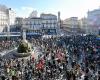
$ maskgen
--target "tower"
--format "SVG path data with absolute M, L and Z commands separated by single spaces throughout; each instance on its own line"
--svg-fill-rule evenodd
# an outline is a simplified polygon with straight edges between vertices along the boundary
M 61 31 L 60 32 L 61 24 L 60 13 L 59 11 L 58 13 L 58 23 L 57 32 L 58 36 L 59 34 Z
M 58 22 L 60 22 L 60 12 L 58 12 Z

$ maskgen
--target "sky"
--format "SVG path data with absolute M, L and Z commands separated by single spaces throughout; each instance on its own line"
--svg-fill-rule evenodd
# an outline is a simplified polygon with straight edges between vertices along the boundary
M 100 8 L 100 0 L 0 0 L 0 4 L 6 5 L 7 7 L 11 8 L 15 11 L 17 16 L 24 17 L 28 17 L 30 13 L 34 10 L 37 10 L 38 14 L 38 16 L 42 13 L 51 13 L 57 15 L 58 11 L 62 12 L 61 13 L 61 19 L 63 19 L 63 20 L 70 17 L 80 17 L 78 18 L 86 17 L 87 15 L 88 10 L 90 10 L 90 11 L 95 9 Z

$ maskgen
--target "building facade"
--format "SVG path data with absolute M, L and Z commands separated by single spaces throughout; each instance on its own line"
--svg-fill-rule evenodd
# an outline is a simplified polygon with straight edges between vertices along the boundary
M 11 11 L 11 8 L 8 8 L 4 5 L 0 5 L 0 32 L 5 32 L 10 30 L 10 26 L 14 25 L 15 19 L 15 13 L 12 9 Z
M 23 19 L 23 29 L 26 29 L 27 34 L 31 34 L 40 33 L 42 32 L 42 19 L 38 17 L 36 18 L 27 18 Z
M 79 17 L 71 17 L 69 18 L 68 18 L 64 20 L 62 25 L 63 27 L 66 31 L 67 32 L 75 35 L 76 34 L 80 31 L 79 23 L 78 18 Z
M 23 18 L 21 17 L 16 17 L 15 19 L 15 23 L 13 27 L 11 28 L 10 29 L 11 32 L 21 32 L 23 23 Z
M 94 34 L 98 35 L 99 34 L 100 22 L 99 23 L 100 19 L 100 8 L 98 9 L 96 9 L 92 11 L 88 11 L 88 17 L 87 15 L 88 23 L 88 33 L 90 34 Z
M 66 26 L 67 27 L 74 28 L 78 28 L 78 17 L 71 17 L 66 19 L 63 21 L 64 26 L 65 24 Z
M 16 14 L 10 7 L 9 10 L 9 22 L 10 26 L 13 26 L 15 24 Z
M 26 32 L 30 34 L 30 33 L 34 33 L 47 34 L 47 35 L 50 34 L 56 34 L 58 24 L 57 23 L 57 16 L 52 14 L 41 14 L 40 17 L 36 17 L 30 18 L 31 17 L 23 19 L 23 29 L 26 29 Z
M 88 22 L 87 18 L 83 17 L 85 18 L 81 18 L 79 21 L 79 26 L 81 30 L 83 30 L 87 35 L 88 33 Z
M 57 16 L 52 14 L 41 14 L 40 17 L 42 20 L 42 29 L 44 34 L 55 34 L 57 32 L 58 24 L 57 20 Z

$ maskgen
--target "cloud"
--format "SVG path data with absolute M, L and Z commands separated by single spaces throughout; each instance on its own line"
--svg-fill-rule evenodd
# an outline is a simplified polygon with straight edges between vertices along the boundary
M 24 6 L 26 7 L 17 8 L 15 9 L 16 15 L 16 16 L 20 17 L 24 17 L 24 18 L 29 16 L 30 14 L 34 9 L 32 7 Z

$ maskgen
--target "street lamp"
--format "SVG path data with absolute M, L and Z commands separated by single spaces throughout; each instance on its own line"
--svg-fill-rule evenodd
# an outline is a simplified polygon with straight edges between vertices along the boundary
M 23 24 L 22 31 L 22 36 L 23 40 L 26 40 L 26 27 L 27 29 L 26 25 L 28 24 Z
M 9 11 L 12 9 L 8 8 L 10 9 L 6 9 L 6 13 L 8 18 L 7 19 L 7 39 L 9 39 L 10 31 L 10 22 Z

